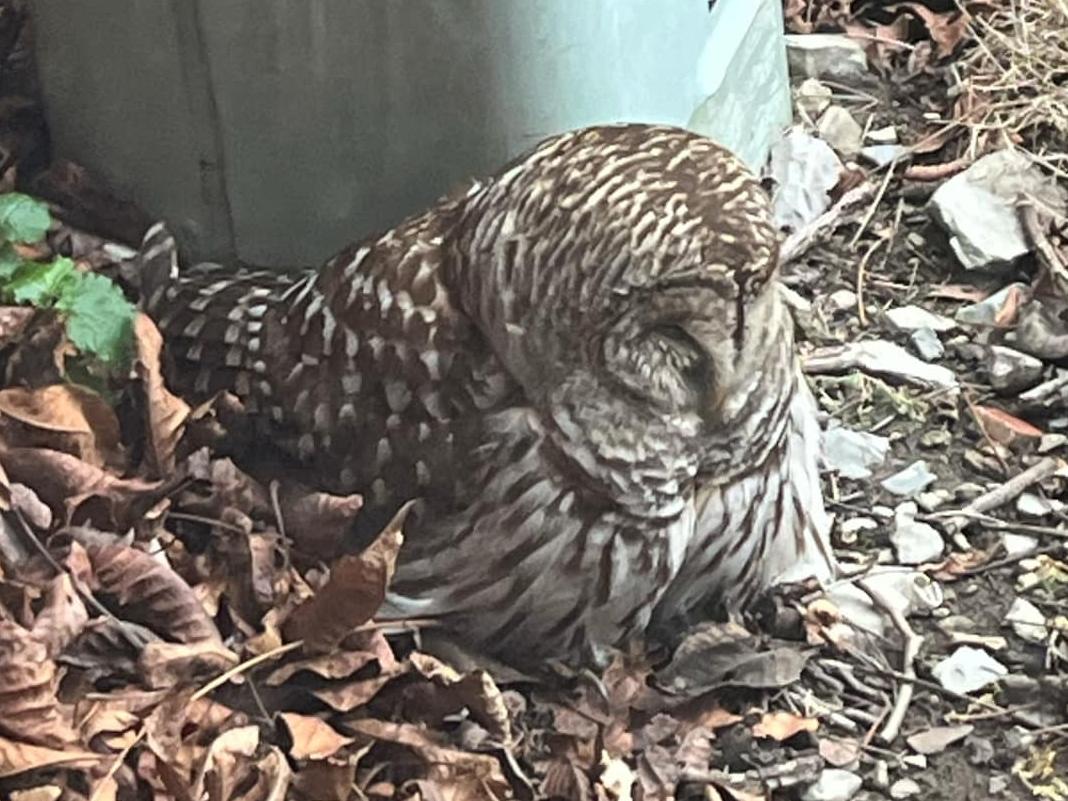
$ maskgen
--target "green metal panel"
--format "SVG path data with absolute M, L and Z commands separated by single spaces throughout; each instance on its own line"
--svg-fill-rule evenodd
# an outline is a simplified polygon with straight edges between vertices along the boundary
M 546 135 L 596 122 L 647 121 L 689 125 L 730 145 L 753 165 L 763 162 L 771 138 L 789 121 L 789 97 L 778 0 L 720 0 L 711 14 L 704 0 L 156 0 L 35 0 L 40 70 L 57 150 L 97 171 L 152 211 L 168 219 L 195 255 L 279 265 L 314 262 L 358 236 L 393 224 L 470 176 L 485 174 Z

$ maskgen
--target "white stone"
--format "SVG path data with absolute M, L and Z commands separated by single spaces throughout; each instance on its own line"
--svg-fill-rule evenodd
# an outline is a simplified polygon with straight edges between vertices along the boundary
M 864 76 L 868 73 L 868 62 L 864 45 L 854 39 L 842 34 L 786 34 L 787 54 L 791 75 L 817 78 L 826 77 L 849 80 Z
M 877 144 L 896 144 L 899 140 L 896 128 L 892 125 L 877 129 L 869 130 L 866 135 L 867 140 Z
M 805 789 L 801 796 L 802 801 L 848 801 L 853 798 L 863 785 L 861 777 L 849 771 L 833 768 L 828 768 L 823 770 L 815 782 Z
M 884 313 L 888 321 L 897 328 L 906 331 L 913 331 L 924 328 L 928 328 L 936 332 L 947 332 L 957 328 L 957 323 L 953 320 L 915 305 L 906 305 L 906 306 L 891 308 Z
M 945 348 L 935 331 L 930 328 L 921 328 L 911 332 L 910 341 L 920 357 L 926 361 L 930 362 L 940 358 L 945 354 Z
M 1031 247 L 1017 214 L 1017 205 L 1023 197 L 1033 198 L 1042 206 L 1062 215 L 1068 207 L 1068 193 L 1049 178 L 1021 152 L 1014 150 L 1002 150 L 981 158 L 965 171 L 943 183 L 933 195 L 930 202 L 931 213 L 950 235 L 950 243 L 961 264 L 968 269 L 987 268 L 1010 263 L 1030 251 Z
M 863 129 L 847 110 L 841 106 L 831 104 L 820 117 L 817 128 L 821 138 L 828 143 L 839 153 L 848 157 L 855 156 L 860 150 L 862 145 Z
M 1005 618 L 1005 622 L 1010 625 L 1016 635 L 1028 642 L 1039 643 L 1045 643 L 1047 636 L 1046 619 L 1042 612 L 1029 601 L 1021 597 L 1016 597 Z
M 798 87 L 795 93 L 796 103 L 814 122 L 832 102 L 833 93 L 831 89 L 815 78 L 807 78 Z
M 871 477 L 873 468 L 881 467 L 889 453 L 890 443 L 887 438 L 864 432 L 855 431 L 839 426 L 827 430 L 823 435 L 824 455 L 830 468 L 838 471 L 841 476 L 852 479 L 861 479 Z
M 976 691 L 996 682 L 1008 673 L 1007 668 L 983 650 L 967 646 L 961 646 L 949 657 L 938 663 L 931 671 L 944 689 L 963 694 Z
M 902 470 L 884 479 L 880 484 L 887 491 L 893 494 L 903 496 L 912 496 L 924 490 L 938 479 L 928 468 L 925 460 L 917 460 Z M 898 513 L 895 509 L 895 519 Z
M 938 531 L 928 524 L 915 520 L 917 509 L 916 504 L 909 502 L 899 505 L 896 511 L 893 530 L 889 537 L 901 564 L 916 565 L 931 562 L 940 558 L 944 549 L 944 542 Z

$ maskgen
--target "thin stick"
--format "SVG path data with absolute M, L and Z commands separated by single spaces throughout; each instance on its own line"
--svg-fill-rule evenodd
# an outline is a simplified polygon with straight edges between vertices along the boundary
M 970 515 L 983 514 L 999 507 L 1016 498 L 1031 486 L 1047 479 L 1059 469 L 1059 460 L 1052 457 L 1046 457 L 1031 467 L 1009 480 L 999 487 L 978 497 L 957 513 L 946 513 L 943 518 L 946 528 L 955 532 L 960 530 L 968 524 Z
M 924 639 L 916 634 L 899 608 L 890 603 L 882 593 L 869 583 L 863 580 L 858 582 L 858 586 L 889 616 L 904 640 L 904 646 L 902 658 L 902 674 L 912 680 L 916 680 L 915 663 Z M 907 682 L 898 690 L 896 699 L 880 734 L 880 738 L 883 742 L 890 743 L 897 739 L 906 716 L 914 693 L 914 683 Z
M 855 292 L 857 300 L 857 314 L 859 323 L 863 326 L 867 326 L 868 322 L 864 306 L 864 287 L 866 270 L 867 266 L 875 252 L 879 247 L 886 243 L 886 239 L 878 239 L 870 245 L 863 255 L 858 264 L 856 277 Z

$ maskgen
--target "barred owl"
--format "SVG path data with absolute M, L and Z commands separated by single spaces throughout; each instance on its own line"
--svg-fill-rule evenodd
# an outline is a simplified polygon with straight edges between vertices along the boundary
M 366 505 L 360 525 L 373 529 L 408 499 L 417 499 L 387 604 L 387 616 L 433 618 L 460 639 L 508 659 L 588 654 L 592 647 L 622 643 L 710 603 L 736 610 L 774 580 L 799 572 L 828 576 L 834 569 L 817 471 L 819 436 L 814 404 L 794 354 L 791 318 L 777 291 L 777 240 L 764 191 L 733 156 L 707 138 L 665 126 L 624 125 L 587 128 L 550 138 L 497 173 L 387 231 L 345 249 L 318 270 L 293 275 L 196 269 L 160 282 L 145 304 L 162 328 L 182 391 L 199 397 L 225 387 L 240 398 L 259 431 L 305 466 L 325 491 L 363 493 Z

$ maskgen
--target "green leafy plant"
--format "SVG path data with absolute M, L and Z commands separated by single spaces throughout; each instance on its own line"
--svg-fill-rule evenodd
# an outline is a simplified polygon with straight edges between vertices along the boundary
M 46 204 L 26 195 L 14 192 L 0 195 L 0 301 L 59 311 L 65 322 L 68 339 L 84 356 L 97 360 L 109 369 L 122 369 L 128 361 L 132 336 L 132 324 L 135 311 L 118 286 L 106 277 L 80 270 L 70 258 L 59 257 L 47 262 L 30 260 L 21 254 L 15 245 L 30 245 L 41 241 L 52 222 Z

